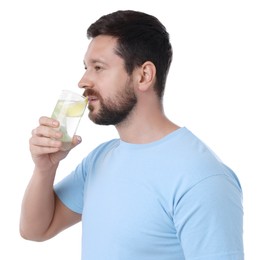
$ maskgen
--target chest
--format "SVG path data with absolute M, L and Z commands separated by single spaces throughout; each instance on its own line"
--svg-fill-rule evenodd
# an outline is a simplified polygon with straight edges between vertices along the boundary
M 159 170 L 150 163 L 142 166 L 140 163 L 130 162 L 128 166 L 124 161 L 118 165 L 105 163 L 95 167 L 86 184 L 84 192 L 83 229 L 83 236 L 89 245 L 94 243 L 93 250 L 97 241 L 100 245 L 104 242 L 106 247 L 111 243 L 111 248 L 118 247 L 118 250 L 127 249 L 132 252 L 143 252 L 149 250 L 154 254 L 155 249 L 160 253 L 165 254 L 169 252 L 168 247 L 172 251 L 176 249 L 176 244 L 178 244 L 176 231 L 173 224 L 172 214 L 173 209 L 172 194 L 167 190 L 162 192 L 162 181 L 156 177 Z

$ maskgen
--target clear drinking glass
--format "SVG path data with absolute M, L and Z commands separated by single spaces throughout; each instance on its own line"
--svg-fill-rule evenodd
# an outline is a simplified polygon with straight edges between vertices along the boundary
M 72 139 L 76 132 L 81 118 L 84 113 L 87 106 L 87 99 L 83 96 L 69 90 L 62 90 L 51 117 L 58 120 L 61 123 L 59 128 L 63 133 L 62 141 L 63 143 L 61 150 L 67 151 L 66 150 L 70 149 L 71 145 Z

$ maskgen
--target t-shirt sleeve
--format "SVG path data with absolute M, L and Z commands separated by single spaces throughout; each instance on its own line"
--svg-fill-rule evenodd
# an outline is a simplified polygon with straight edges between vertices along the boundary
M 173 221 L 185 255 L 185 259 L 190 260 L 244 260 L 243 249 L 243 219 L 242 192 L 241 188 L 229 176 L 223 175 L 215 175 L 207 178 L 196 184 L 183 194 L 181 198 L 174 207 L 174 217 Z
M 106 152 L 114 146 L 117 139 L 112 140 L 101 144 L 88 154 L 76 168 L 75 170 L 70 173 L 70 174 L 54 185 L 54 190 L 56 194 L 59 198 L 63 204 L 73 211 L 77 213 L 82 214 L 84 202 L 84 194 L 85 186 L 89 181 L 92 170 L 96 164 L 99 159 L 97 158 L 103 157 Z
M 89 156 L 83 159 L 83 161 L 76 167 L 77 168 L 73 171 L 67 176 L 60 181 L 54 186 L 54 190 L 56 194 L 65 206 L 66 206 L 73 211 L 77 213 L 82 214 L 83 206 L 83 193 L 84 189 L 85 181 L 87 177 L 88 169 L 88 160 Z

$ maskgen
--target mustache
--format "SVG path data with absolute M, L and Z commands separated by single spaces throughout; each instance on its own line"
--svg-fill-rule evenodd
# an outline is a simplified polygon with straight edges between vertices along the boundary
M 92 89 L 86 89 L 83 94 L 84 97 L 93 96 L 95 96 L 100 99 L 101 98 L 100 94 L 96 91 Z

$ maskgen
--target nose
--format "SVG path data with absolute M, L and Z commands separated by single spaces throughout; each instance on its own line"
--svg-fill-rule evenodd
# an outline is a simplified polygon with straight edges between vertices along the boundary
M 93 88 L 93 83 L 89 76 L 88 75 L 88 71 L 86 70 L 79 82 L 78 85 L 78 87 L 82 89 Z

